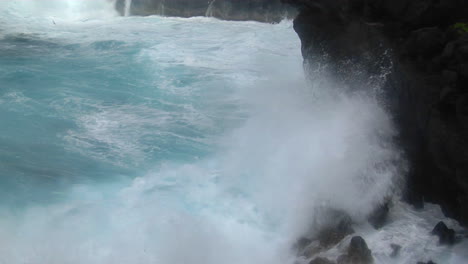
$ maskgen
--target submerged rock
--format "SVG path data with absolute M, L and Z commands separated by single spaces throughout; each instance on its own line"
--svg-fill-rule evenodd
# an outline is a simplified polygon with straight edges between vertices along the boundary
M 397 244 L 391 244 L 392 252 L 390 256 L 393 258 L 397 257 L 399 255 L 401 248 L 401 246 Z
M 431 234 L 435 235 L 439 237 L 439 243 L 442 244 L 449 245 L 453 245 L 455 242 L 455 232 L 454 230 L 447 227 L 445 223 L 441 221 L 434 228 L 431 233 Z
M 338 264 L 369 264 L 374 262 L 372 256 L 371 251 L 368 247 L 364 239 L 360 236 L 356 236 L 352 238 L 348 248 L 347 254 L 343 255 L 338 258 Z

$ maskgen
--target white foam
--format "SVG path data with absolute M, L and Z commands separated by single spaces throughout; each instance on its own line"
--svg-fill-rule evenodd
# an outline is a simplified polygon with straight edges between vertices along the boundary
M 110 146 L 109 154 L 124 162 L 127 158 L 139 160 L 146 152 L 140 138 L 155 133 L 151 128 L 165 127 L 176 121 L 217 128 L 210 121 L 225 118 L 243 120 L 236 128 L 208 142 L 217 142 L 215 155 L 189 164 L 167 163 L 154 165 L 153 169 L 143 173 L 137 179 L 90 186 L 84 183 L 62 191 L 63 202 L 33 206 L 20 213 L 2 212 L 0 219 L 0 263 L 68 263 L 140 263 L 249 264 L 254 263 L 287 264 L 296 261 L 289 247 L 297 237 L 307 232 L 315 217 L 314 208 L 325 205 L 344 210 L 360 221 L 381 200 L 392 195 L 402 168 L 400 153 L 392 143 L 395 131 L 388 115 L 373 94 L 343 92 L 340 87 L 318 86 L 313 90 L 303 76 L 300 44 L 290 22 L 274 25 L 254 23 L 224 22 L 206 18 L 189 19 L 149 17 L 145 18 L 122 18 L 92 23 L 72 23 L 59 26 L 52 32 L 49 27 L 36 27 L 29 31 L 57 39 L 62 43 L 77 43 L 90 46 L 96 42 L 111 39 L 139 45 L 141 51 L 133 59 L 146 65 L 145 69 L 155 74 L 149 82 L 160 80 L 171 66 L 203 69 L 205 76 L 216 79 L 215 85 L 203 82 L 185 87 L 176 86 L 177 76 L 157 83 L 158 88 L 173 96 L 188 97 L 195 91 L 205 91 L 196 95 L 216 107 L 222 103 L 237 104 L 231 113 L 212 111 L 216 118 L 206 119 L 208 113 L 195 111 L 179 115 L 140 106 L 116 106 L 104 108 L 97 106 L 78 117 L 73 116 L 78 128 L 65 135 L 71 145 L 89 155 L 97 154 L 84 143 L 96 142 Z M 57 7 L 44 7 L 34 4 L 31 13 L 49 16 Z M 51 1 L 50 6 L 61 5 L 65 13 L 69 4 L 85 2 L 66 1 L 62 3 Z

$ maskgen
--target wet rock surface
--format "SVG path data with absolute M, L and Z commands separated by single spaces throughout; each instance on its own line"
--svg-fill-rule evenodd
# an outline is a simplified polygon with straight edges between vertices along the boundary
M 328 210 L 323 214 L 326 215 L 327 222 L 324 224 L 309 237 L 300 238 L 296 244 L 296 248 L 298 255 L 309 259 L 324 251 L 325 251 L 335 246 L 348 236 L 354 233 L 352 226 L 353 223 L 351 217 L 342 211 L 334 210 Z
M 442 244 L 449 245 L 453 245 L 455 242 L 455 232 L 454 230 L 447 227 L 445 223 L 441 221 L 434 228 L 431 233 L 431 234 L 436 235 L 439 239 L 439 243 Z
M 390 202 L 385 202 L 374 209 L 374 211 L 369 215 L 368 220 L 371 225 L 376 229 L 380 229 L 381 228 L 386 224 L 388 216 L 390 209 Z
M 343 255 L 338 258 L 338 264 L 368 264 L 373 263 L 373 260 L 371 251 L 368 247 L 367 244 L 363 238 L 359 236 L 356 236 L 351 239 L 348 249 L 347 253 Z
M 397 141 L 402 147 L 409 162 L 409 167 L 405 199 L 416 206 L 422 206 L 425 201 L 440 204 L 445 214 L 460 221 L 464 226 L 468 224 L 468 33 L 459 26 L 468 24 L 468 2 L 463 0 L 432 1 L 416 0 L 282 0 L 288 4 L 294 6 L 300 10 L 294 22 L 294 27 L 302 42 L 302 50 L 305 62 L 311 64 L 318 60 L 325 60 L 326 64 L 332 65 L 329 70 L 338 80 L 347 86 L 364 87 L 369 76 L 382 75 L 389 66 L 393 72 L 386 76 L 382 100 L 392 114 L 400 132 Z

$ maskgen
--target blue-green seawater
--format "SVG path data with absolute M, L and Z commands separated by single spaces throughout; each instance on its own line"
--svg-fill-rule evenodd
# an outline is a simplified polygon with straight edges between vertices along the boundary
M 20 204 L 57 199 L 72 184 L 97 184 L 119 178 L 129 178 L 140 176 L 163 162 L 188 163 L 214 154 L 219 136 L 242 123 L 246 116 L 237 92 L 254 84 L 256 78 L 262 78 L 252 54 L 259 59 L 280 60 L 299 46 L 289 23 L 274 26 L 255 23 L 230 23 L 207 19 L 184 20 L 154 17 L 150 18 L 120 18 L 112 23 L 95 21 L 67 23 L 46 21 L 43 28 L 35 29 L 23 28 L 18 32 L 4 32 L 0 41 L 0 118 L 2 130 L 0 141 L 2 147 L 0 151 L 1 199 Z M 261 50 L 264 41 L 276 41 L 280 38 L 262 39 L 268 31 L 278 31 L 289 38 L 287 50 Z M 292 52 L 298 65 L 301 61 L 297 52 Z M 239 54 L 248 50 L 247 54 Z
M 392 140 L 397 134 L 390 117 L 374 94 L 363 92 L 352 93 L 341 87 L 326 72 L 326 64 L 319 61 L 307 81 L 304 75 L 299 40 L 290 21 L 274 24 L 220 21 L 212 18 L 118 17 L 110 0 L 6 0 L 0 2 L 0 263 L 15 264 L 170 264 L 183 263 L 206 264 L 304 264 L 310 261 L 291 250 L 299 237 L 309 234 L 331 219 L 322 210 L 329 207 L 347 212 L 355 221 L 354 229 L 367 240 L 376 263 L 411 263 L 434 260 L 438 263 L 466 263 L 466 242 L 452 248 L 440 247 L 430 231 L 436 222 L 444 218 L 438 206 L 428 205 L 424 211 L 418 212 L 399 201 L 399 184 L 404 174 L 404 158 Z M 365 216 L 388 197 L 393 197 L 394 203 L 388 225 L 375 231 L 365 223 Z M 321 252 L 328 259 L 338 259 L 342 245 Z M 395 243 L 403 246 L 400 255 L 392 258 L 391 246 Z M 363 91 L 375 91 L 380 87 L 364 87 Z M 458 227 L 455 222 L 445 219 L 453 227 Z

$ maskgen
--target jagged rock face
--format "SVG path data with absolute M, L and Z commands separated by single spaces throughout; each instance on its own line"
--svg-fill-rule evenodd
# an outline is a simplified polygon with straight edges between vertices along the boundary
M 451 245 L 455 243 L 455 231 L 452 229 L 448 228 L 444 222 L 439 222 L 434 228 L 431 233 L 439 237 L 439 242 L 440 244 L 444 244 Z
M 279 22 L 286 16 L 291 16 L 295 14 L 294 10 L 289 6 L 282 4 L 280 0 L 245 0 L 241 1 L 233 0 L 132 0 L 131 15 L 157 15 L 185 17 L 202 16 L 211 16 L 228 20 L 253 20 L 265 22 Z M 122 14 L 124 9 L 125 0 L 117 0 L 117 8 Z
M 439 203 L 447 215 L 460 220 L 462 224 L 468 225 L 468 33 L 453 26 L 457 22 L 468 23 L 468 2 L 464 0 L 431 1 L 423 0 L 283 0 L 283 2 L 296 6 L 300 11 L 293 26 L 302 40 L 302 50 L 306 62 L 316 60 L 325 55 L 328 61 L 336 68 L 333 72 L 339 80 L 352 85 L 356 78 L 349 69 L 358 65 L 367 77 L 380 73 L 377 71 L 382 68 L 380 59 L 385 50 L 389 49 L 393 51 L 393 73 L 387 77 L 385 87 L 385 100 L 400 130 L 399 141 L 409 161 L 410 169 L 407 181 L 407 200 L 416 205 L 421 205 L 423 201 Z M 364 81 L 366 77 L 358 76 L 358 83 Z
M 338 264 L 369 264 L 373 263 L 373 259 L 371 251 L 368 247 L 367 244 L 363 238 L 359 236 L 356 236 L 351 239 L 347 254 L 343 255 L 338 258 Z

